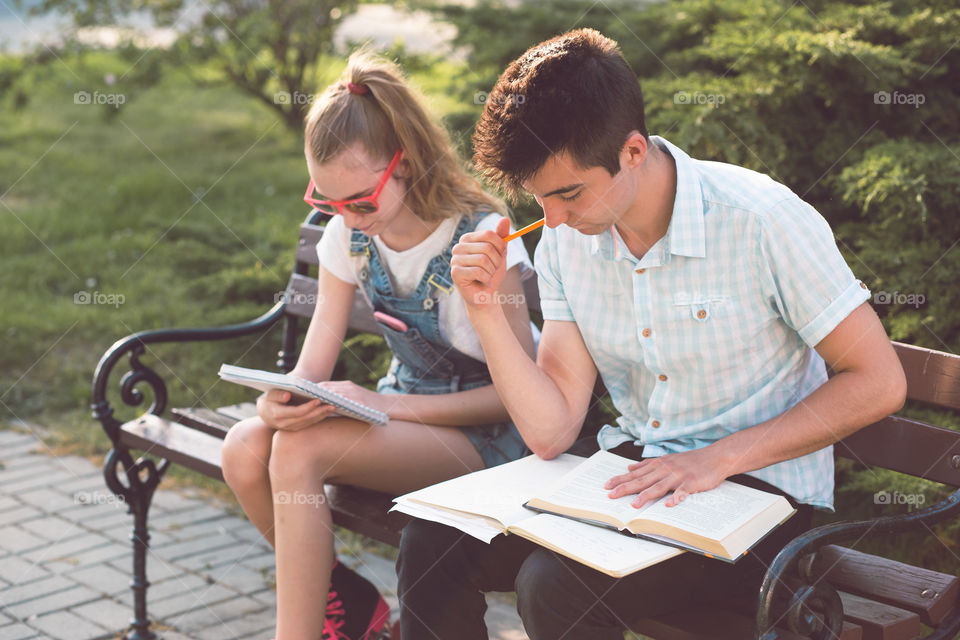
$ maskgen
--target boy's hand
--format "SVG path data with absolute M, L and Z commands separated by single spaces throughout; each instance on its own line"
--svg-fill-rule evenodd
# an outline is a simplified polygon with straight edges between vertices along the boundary
M 637 494 L 630 506 L 637 508 L 657 500 L 672 491 L 672 495 L 665 503 L 667 507 L 675 506 L 691 494 L 713 489 L 730 475 L 721 469 L 725 466 L 713 456 L 713 450 L 709 446 L 704 448 L 664 455 L 659 457 L 646 459 L 628 466 L 628 473 L 613 477 L 604 486 L 610 498 L 618 498 L 626 495 Z
M 505 218 L 499 221 L 495 231 L 476 231 L 464 234 L 452 251 L 451 268 L 451 277 L 469 309 L 483 307 L 496 303 L 496 293 L 505 275 L 506 255 L 506 244 L 502 239 L 510 233 L 510 221 Z
M 296 431 L 315 425 L 326 418 L 334 412 L 334 407 L 317 399 L 312 399 L 299 404 L 294 404 L 300 399 L 287 391 L 272 389 L 259 397 L 257 401 L 257 410 L 260 417 L 267 425 L 277 430 Z

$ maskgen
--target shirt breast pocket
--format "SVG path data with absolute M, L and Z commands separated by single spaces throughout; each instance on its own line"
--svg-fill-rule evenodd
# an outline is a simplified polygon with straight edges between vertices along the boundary
M 725 369 L 737 362 L 747 340 L 745 320 L 741 307 L 736 296 L 722 292 L 675 292 L 671 309 L 667 351 L 678 360 L 677 364 L 703 369 Z

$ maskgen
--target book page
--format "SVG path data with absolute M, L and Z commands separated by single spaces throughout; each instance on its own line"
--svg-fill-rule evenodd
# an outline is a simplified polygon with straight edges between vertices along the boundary
M 511 531 L 524 537 L 528 537 L 573 559 L 615 576 L 622 576 L 683 553 L 680 549 L 652 542 L 551 514 L 540 514 L 526 519 L 512 527 Z
M 780 498 L 776 495 L 727 481 L 712 490 L 689 495 L 683 502 L 672 507 L 664 506 L 671 493 L 638 509 L 629 504 L 636 498 L 634 494 L 615 499 L 607 497 L 608 491 L 602 487 L 611 477 L 625 473 L 632 460 L 601 450 L 593 455 L 582 465 L 560 480 L 547 492 L 540 494 L 545 502 L 583 511 L 607 514 L 617 519 L 624 527 L 631 521 L 641 519 L 664 523 L 710 539 L 721 540 L 751 520 Z M 636 531 L 642 531 L 643 527 L 630 527 Z
M 414 517 L 442 524 L 456 528 L 488 544 L 497 536 L 503 533 L 500 527 L 491 520 L 483 516 L 457 512 L 399 498 L 390 511 L 396 510 Z
M 525 502 L 583 462 L 584 458 L 567 454 L 563 454 L 549 461 L 533 455 L 508 463 L 461 476 L 405 495 L 406 500 L 494 518 L 506 528 L 511 524 L 530 516 L 530 511 L 522 506 Z
M 589 458 L 577 468 L 559 480 L 549 489 L 538 496 L 547 502 L 587 511 L 607 514 L 619 521 L 621 527 L 644 511 L 649 505 L 636 509 L 629 505 L 636 495 L 629 495 L 614 499 L 608 497 L 609 491 L 603 487 L 610 478 L 627 472 L 627 467 L 635 461 L 601 450 Z
M 689 495 L 680 504 L 673 507 L 665 507 L 665 497 L 644 510 L 643 518 L 675 526 L 697 534 L 716 539 L 723 539 L 778 500 L 779 496 L 724 480 L 718 487 L 709 491 Z

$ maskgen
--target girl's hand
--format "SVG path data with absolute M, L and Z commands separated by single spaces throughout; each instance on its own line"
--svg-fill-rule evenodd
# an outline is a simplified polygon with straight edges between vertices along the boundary
M 476 231 L 464 234 L 452 251 L 451 266 L 451 278 L 468 308 L 488 306 L 498 302 L 496 293 L 506 274 L 506 244 L 503 239 L 510 231 L 509 220 L 504 218 L 499 221 L 496 231 Z
M 297 431 L 315 425 L 334 413 L 334 407 L 319 400 L 313 399 L 301 404 L 288 404 L 292 398 L 296 401 L 289 392 L 276 389 L 272 389 L 257 399 L 257 411 L 259 416 L 268 426 L 278 430 Z
M 389 414 L 390 403 L 384 395 L 368 389 L 347 380 L 339 381 L 326 381 L 318 383 L 321 386 L 347 398 L 382 412 Z

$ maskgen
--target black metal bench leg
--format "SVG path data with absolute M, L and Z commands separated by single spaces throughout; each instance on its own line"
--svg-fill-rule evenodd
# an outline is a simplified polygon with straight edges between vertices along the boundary
M 134 602 L 134 616 L 125 640 L 158 640 L 158 636 L 150 629 L 150 622 L 147 612 L 147 591 L 149 584 L 146 574 L 146 558 L 149 547 L 148 513 L 154 492 L 169 464 L 169 460 L 163 460 L 158 467 L 151 459 L 142 458 L 133 463 L 128 450 L 114 448 L 107 454 L 104 467 L 104 474 L 108 487 L 117 495 L 124 499 L 134 519 L 134 524 L 131 539 L 133 546 L 133 578 L 131 582 Z M 121 472 L 127 481 L 125 485 L 120 480 Z

